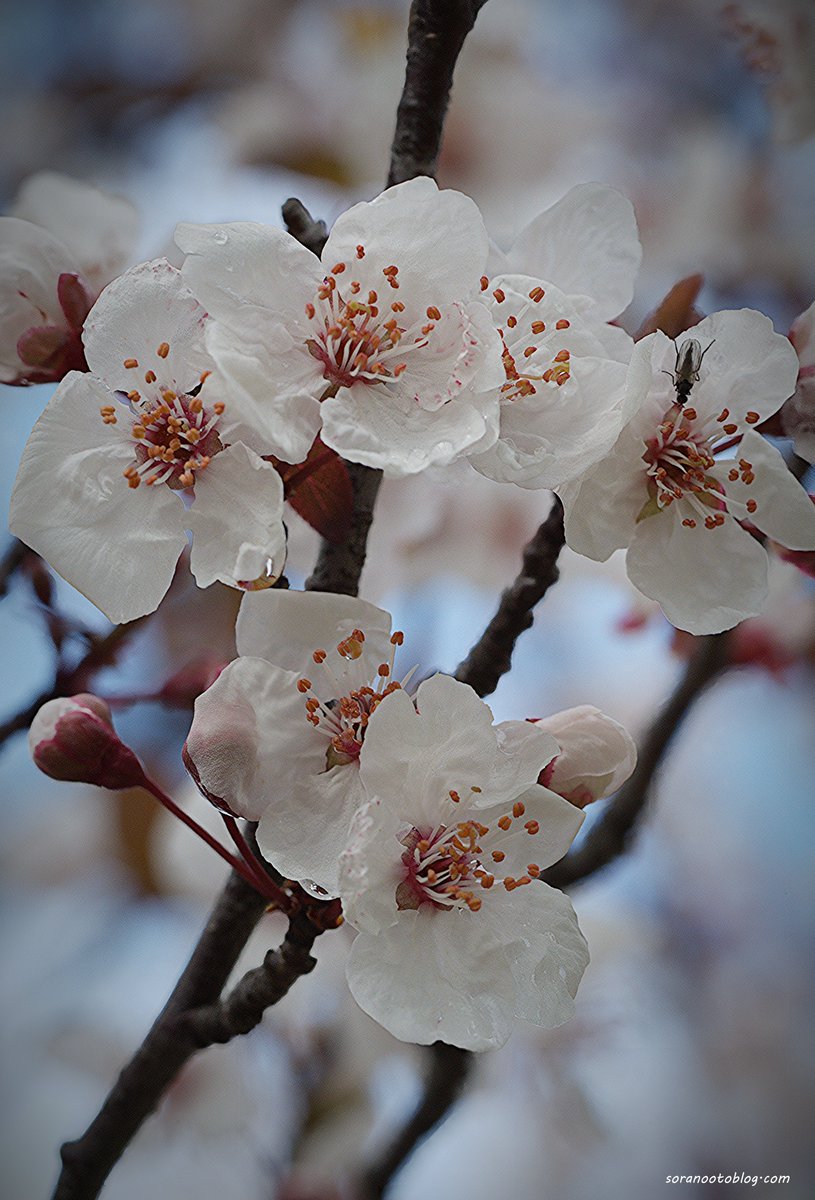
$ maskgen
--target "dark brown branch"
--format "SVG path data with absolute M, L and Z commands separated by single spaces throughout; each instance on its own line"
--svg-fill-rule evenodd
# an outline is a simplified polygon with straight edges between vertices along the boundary
M 720 633 L 699 638 L 697 646 L 677 687 L 650 727 L 639 750 L 637 766 L 629 779 L 620 789 L 596 824 L 589 830 L 581 844 L 543 874 L 544 881 L 553 886 L 564 889 L 575 885 L 610 863 L 625 851 L 648 799 L 655 776 L 666 750 L 688 711 L 700 694 L 728 664 L 728 633 Z
M 299 199 L 289 198 L 282 206 L 282 214 L 287 231 L 293 236 L 306 248 L 319 257 L 327 239 L 327 229 L 325 221 L 314 219 Z
M 0 597 L 5 596 L 12 578 L 22 565 L 29 554 L 34 553 L 23 543 L 14 537 L 0 561 Z
M 559 577 L 557 560 L 564 543 L 563 508 L 559 498 L 555 497 L 551 511 L 523 551 L 522 568 L 512 585 L 503 592 L 495 615 L 467 657 L 456 669 L 455 678 L 467 683 L 482 697 L 492 693 L 503 675 L 510 670 L 512 656 L 517 638 L 533 624 L 535 607 Z
M 470 1069 L 472 1056 L 469 1052 L 438 1041 L 427 1050 L 429 1064 L 422 1101 L 412 1117 L 387 1148 L 381 1157 L 364 1172 L 359 1185 L 365 1200 L 380 1200 L 394 1175 L 424 1136 L 442 1120 L 460 1094 Z
M 242 878 L 233 872 L 214 908 L 192 956 L 170 998 L 134 1057 L 120 1074 L 100 1112 L 80 1139 L 65 1144 L 61 1150 L 63 1169 L 52 1200 L 94 1200 L 109 1173 L 147 1116 L 157 1107 L 163 1093 L 197 1048 L 193 1035 L 179 1031 L 179 1017 L 189 1009 L 216 1002 L 248 938 L 266 908 L 266 900 Z
M 365 560 L 368 534 L 373 518 L 375 501 L 382 481 L 382 472 L 357 463 L 345 462 L 353 490 L 353 521 L 348 536 L 340 543 L 333 543 L 323 540 L 315 568 L 305 585 L 307 590 L 327 591 L 349 595 L 357 595 L 360 577 Z
M 398 109 L 388 180 L 388 186 L 422 175 L 435 176 L 444 122 L 457 58 L 485 0 L 413 0 L 410 11 L 405 84 Z

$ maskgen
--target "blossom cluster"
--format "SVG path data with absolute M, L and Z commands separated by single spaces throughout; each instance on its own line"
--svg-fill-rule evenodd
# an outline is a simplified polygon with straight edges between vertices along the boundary
M 629 735 L 616 722 L 587 706 L 543 720 L 493 723 L 491 711 L 469 686 L 438 673 L 409 691 L 409 676 L 397 680 L 394 660 L 403 635 L 391 632 L 390 614 L 363 601 L 334 595 L 267 590 L 245 595 L 237 625 L 238 657 L 197 700 L 184 758 L 201 792 L 223 812 L 257 821 L 257 843 L 271 865 L 321 898 L 340 897 L 346 921 L 357 930 L 346 973 L 357 1003 L 398 1037 L 423 1044 L 440 1039 L 473 1050 L 505 1042 L 517 1018 L 552 1027 L 568 1019 L 588 955 L 571 903 L 539 878 L 543 871 L 564 855 L 582 824 L 584 805 L 616 790 L 634 768 L 635 750 Z
M 752 309 L 714 314 L 674 345 L 659 331 L 636 344 L 613 320 L 631 300 L 641 252 L 631 204 L 611 187 L 582 184 L 530 223 L 506 254 L 491 245 L 475 202 L 422 176 L 351 208 L 337 219 L 319 259 L 283 230 L 254 223 L 178 226 L 181 271 L 160 260 L 132 267 L 97 294 L 133 233 L 125 202 L 96 198 L 87 218 L 106 235 L 107 253 L 91 264 L 88 236 L 71 238 L 50 214 L 66 209 L 66 186 L 49 176 L 30 187 L 15 216 L 0 220 L 0 256 L 8 268 L 0 302 L 4 378 L 12 383 L 62 379 L 25 449 L 12 501 L 11 528 L 116 622 L 154 610 L 168 586 L 177 560 L 192 534 L 191 568 L 201 587 L 217 580 L 239 587 L 263 586 L 277 577 L 284 559 L 283 490 L 275 464 L 302 463 L 316 439 L 344 458 L 401 477 L 462 460 L 495 481 L 560 491 L 567 510 L 567 540 L 576 551 L 598 560 L 626 547 L 630 579 L 682 629 L 714 633 L 760 611 L 766 595 L 766 556 L 758 531 L 793 551 L 815 550 L 815 512 L 775 449 L 755 430 L 793 394 L 799 364 L 792 344 Z
M 657 330 L 635 342 L 615 321 L 631 300 L 641 254 L 632 205 L 608 186 L 582 184 L 530 223 L 506 253 L 493 246 L 474 201 L 420 176 L 340 215 L 317 258 L 284 230 L 248 222 L 177 226 L 180 268 L 162 258 L 123 269 L 132 246 L 133 214 L 125 203 L 47 176 L 33 182 L 12 217 L 0 219 L 0 368 L 6 383 L 58 383 L 25 448 L 11 500 L 10 529 L 116 622 L 130 621 L 157 608 L 190 541 L 189 566 L 201 588 L 218 580 L 245 592 L 237 624 L 238 656 L 197 700 L 184 759 L 201 792 L 228 817 L 257 821 L 257 846 L 279 874 L 322 899 L 337 899 L 356 936 L 348 963 L 349 986 L 361 1006 L 400 1038 L 482 1049 L 503 1043 L 517 1018 L 552 1027 L 568 1018 L 588 954 L 571 903 L 540 877 L 573 843 L 586 805 L 615 791 L 634 769 L 635 750 L 626 730 L 588 705 L 548 718 L 494 724 L 489 708 L 466 684 L 439 674 L 409 688 L 411 675 L 396 675 L 397 634 L 387 613 L 359 599 L 272 589 L 286 559 L 285 487 L 323 453 L 398 478 L 458 464 L 500 484 L 559 493 L 569 546 L 596 561 L 624 548 L 630 580 L 679 628 L 697 634 L 724 630 L 762 609 L 767 589 L 767 538 L 794 553 L 815 551 L 815 506 L 760 428 L 796 393 L 786 413 L 803 448 L 811 431 L 811 309 L 786 339 L 752 309 L 714 313 L 674 340 Z M 82 702 L 49 712 L 33 735 L 35 756 L 60 778 L 77 768 L 66 738 L 77 727 L 94 746 L 112 741 L 108 717 Z

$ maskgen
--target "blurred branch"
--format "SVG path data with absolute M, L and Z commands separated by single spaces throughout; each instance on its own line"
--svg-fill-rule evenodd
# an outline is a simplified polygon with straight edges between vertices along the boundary
M 0 725 L 0 747 L 15 733 L 27 728 L 42 705 L 52 699 L 88 690 L 94 674 L 113 662 L 127 640 L 148 618 L 141 617 L 127 624 L 115 626 L 106 636 L 97 636 L 85 654 L 75 666 L 58 665 L 52 685 L 41 693 L 25 707 Z
M 460 1094 L 470 1069 L 472 1058 L 470 1052 L 438 1041 L 427 1049 L 429 1065 L 424 1085 L 424 1095 L 415 1113 L 378 1160 L 364 1171 L 358 1185 L 365 1200 L 380 1200 L 392 1178 L 419 1142 L 447 1113 Z
M 522 568 L 512 585 L 503 592 L 495 615 L 467 657 L 456 669 L 455 678 L 471 685 L 481 698 L 492 693 L 503 675 L 510 670 L 512 654 L 518 637 L 533 624 L 535 607 L 559 577 L 557 560 L 564 543 L 563 506 L 556 495 L 551 511 L 523 551 Z
M 588 832 L 580 845 L 540 876 L 548 884 L 563 889 L 573 886 L 607 865 L 625 851 L 648 799 L 653 781 L 666 750 L 692 705 L 702 692 L 727 667 L 729 638 L 726 632 L 700 638 L 683 676 L 675 690 L 650 727 L 639 750 L 637 766 L 628 781 L 620 788 L 600 818 Z
M 307 590 L 326 591 L 356 596 L 366 554 L 368 533 L 373 519 L 374 506 L 382 479 L 382 472 L 357 463 L 346 462 L 353 493 L 353 520 L 347 537 L 339 544 L 322 540 L 321 548 L 314 570 L 306 583 Z
M 25 560 L 28 554 L 34 553 L 23 543 L 14 537 L 0 561 L 0 597 L 7 595 L 11 580 Z
M 405 84 L 398 108 L 388 181 L 389 186 L 422 175 L 435 176 L 444 122 L 452 86 L 454 68 L 464 42 L 486 0 L 413 0 L 409 18 Z

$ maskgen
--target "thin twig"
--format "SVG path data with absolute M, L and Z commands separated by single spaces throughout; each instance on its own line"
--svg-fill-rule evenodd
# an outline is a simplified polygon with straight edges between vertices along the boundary
M 299 199 L 289 198 L 282 206 L 282 214 L 287 231 L 293 236 L 306 248 L 319 257 L 327 239 L 327 228 L 324 221 L 313 218 L 309 212 Z
M 492 693 L 503 675 L 510 669 L 512 656 L 517 638 L 533 624 L 535 607 L 559 577 L 557 561 L 564 542 L 563 508 L 559 498 L 555 497 L 551 511 L 523 551 L 522 568 L 512 585 L 503 592 L 496 613 L 467 657 L 456 669 L 455 678 L 471 685 L 481 698 Z
M 656 772 L 670 743 L 690 708 L 702 692 L 727 666 L 729 640 L 726 632 L 700 638 L 683 676 L 673 693 L 650 727 L 639 750 L 637 766 L 629 779 L 619 790 L 595 825 L 589 830 L 580 845 L 547 870 L 542 877 L 547 884 L 563 889 L 574 886 L 610 863 L 625 851 L 648 799 Z

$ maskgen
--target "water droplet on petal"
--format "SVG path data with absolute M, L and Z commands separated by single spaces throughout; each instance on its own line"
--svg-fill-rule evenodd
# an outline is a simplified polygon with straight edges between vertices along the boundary
M 228 234 L 223 230 L 220 229 L 214 232 L 213 237 L 214 242 L 219 245 L 223 245 L 227 243 L 228 239 Z

